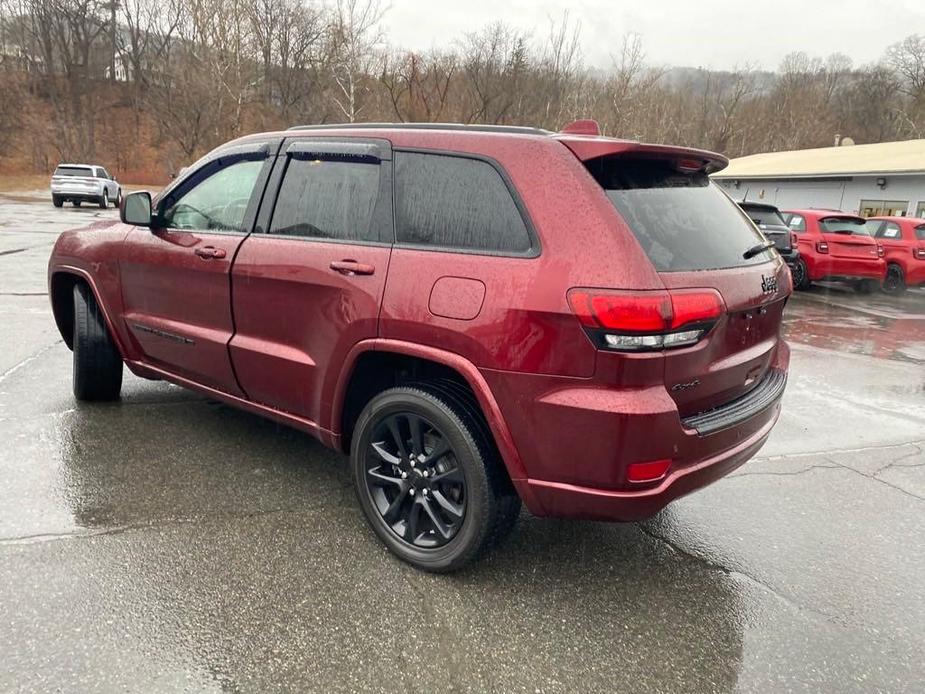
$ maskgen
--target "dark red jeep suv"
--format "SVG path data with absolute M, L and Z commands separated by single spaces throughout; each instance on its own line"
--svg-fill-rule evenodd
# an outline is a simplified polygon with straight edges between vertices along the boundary
M 631 521 L 651 516 L 675 498 L 704 486 L 741 465 L 763 445 L 778 417 L 790 356 L 781 334 L 781 315 L 791 290 L 790 275 L 778 252 L 708 176 L 727 160 L 708 152 L 599 137 L 585 123 L 560 133 L 525 128 L 423 125 L 320 126 L 249 136 L 222 146 L 190 167 L 154 200 L 145 192 L 125 196 L 118 221 L 61 234 L 49 263 L 50 294 L 57 324 L 74 357 L 73 389 L 78 400 L 117 399 L 124 365 L 140 377 L 165 379 L 305 431 L 348 453 L 360 505 L 374 531 L 397 556 L 427 571 L 450 571 L 471 560 L 511 529 L 522 503 L 539 516 Z

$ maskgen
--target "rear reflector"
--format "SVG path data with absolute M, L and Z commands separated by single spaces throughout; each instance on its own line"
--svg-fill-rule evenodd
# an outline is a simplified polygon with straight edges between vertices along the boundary
M 671 459 L 667 459 L 640 463 L 636 463 L 630 464 L 627 468 L 627 481 L 635 483 L 650 482 L 658 480 L 664 477 L 668 470 L 671 464 Z

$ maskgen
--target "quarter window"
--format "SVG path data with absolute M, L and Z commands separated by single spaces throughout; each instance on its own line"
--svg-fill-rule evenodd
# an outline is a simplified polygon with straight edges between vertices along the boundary
M 797 215 L 791 215 L 788 222 L 788 225 L 793 232 L 802 233 L 806 231 L 806 223 L 804 217 Z
M 901 230 L 899 225 L 894 222 L 885 222 L 876 232 L 876 238 L 897 239 L 901 238 Z
M 395 156 L 396 196 L 396 233 L 398 241 L 411 244 L 476 251 L 522 253 L 530 250 L 532 245 L 527 228 L 508 187 L 499 172 L 489 163 L 481 160 L 457 156 L 404 152 L 397 152 Z
M 253 190 L 265 160 L 239 160 L 201 180 L 176 198 L 171 195 L 166 199 L 161 216 L 164 225 L 169 228 L 198 230 L 244 231 L 244 220 Z
M 373 212 L 378 198 L 380 170 L 380 164 L 310 159 L 290 158 L 277 199 L 268 233 L 323 239 L 350 241 L 379 241 L 378 230 L 372 226 Z

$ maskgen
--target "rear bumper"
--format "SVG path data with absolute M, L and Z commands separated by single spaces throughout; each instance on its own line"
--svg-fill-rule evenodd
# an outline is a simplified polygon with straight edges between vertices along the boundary
M 820 260 L 818 258 L 812 267 L 808 267 L 810 279 L 814 281 L 831 279 L 832 280 L 844 280 L 871 279 L 881 281 L 885 278 L 887 265 L 884 259 L 866 259 L 834 261 L 827 259 Z
M 519 375 L 513 383 L 509 375 L 485 373 L 502 411 L 527 472 L 527 479 L 514 480 L 526 505 L 534 515 L 613 521 L 633 521 L 652 516 L 675 499 L 711 483 L 742 465 L 762 447 L 779 416 L 784 385 L 775 386 L 770 396 L 762 400 L 756 392 L 756 406 L 745 418 L 733 416 L 737 403 L 730 403 L 731 417 L 722 426 L 696 431 L 694 418 L 681 419 L 676 404 L 663 386 L 620 390 L 588 380 Z M 633 463 L 671 459 L 667 476 L 653 483 L 635 484 L 627 482 L 626 467 Z M 769 367 L 784 375 L 789 367 L 789 347 L 781 341 Z
M 800 257 L 800 252 L 795 248 L 793 248 L 788 251 L 778 249 L 778 251 L 781 256 L 787 264 L 788 266 L 792 266 L 796 264 Z
M 528 480 L 528 484 L 534 497 L 543 509 L 543 515 L 594 520 L 630 522 L 646 519 L 656 514 L 672 501 L 712 483 L 735 470 L 754 456 L 765 443 L 779 416 L 781 403 L 777 401 L 771 411 L 772 415 L 761 428 L 732 449 L 720 453 L 694 464 L 670 473 L 655 487 L 638 491 L 607 490 L 539 480 Z
M 59 185 L 50 187 L 52 196 L 66 200 L 97 200 L 103 193 L 103 186 L 97 188 L 88 186 L 78 186 Z

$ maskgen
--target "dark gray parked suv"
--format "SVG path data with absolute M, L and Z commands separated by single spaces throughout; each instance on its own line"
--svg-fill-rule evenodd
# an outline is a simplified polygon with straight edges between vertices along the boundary
M 765 203 L 743 201 L 738 203 L 740 207 L 758 227 L 770 241 L 774 242 L 776 248 L 787 264 L 792 268 L 799 258 L 799 252 L 792 242 L 792 232 L 777 207 L 773 205 Z

